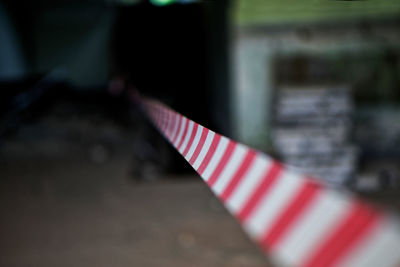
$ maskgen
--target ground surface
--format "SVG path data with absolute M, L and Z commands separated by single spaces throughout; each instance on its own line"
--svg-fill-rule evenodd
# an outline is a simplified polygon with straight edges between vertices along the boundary
M 190 167 L 179 171 L 168 170 L 165 166 L 175 164 L 181 166 L 186 164 L 182 159 L 176 160 L 164 139 L 138 115 L 125 126 L 101 114 L 102 109 L 92 111 L 86 104 L 82 110 L 70 104 L 65 106 L 58 104 L 53 112 L 35 121 L 23 123 L 12 135 L 0 140 L 0 266 L 11 267 L 24 266 L 75 266 L 111 266 L 115 267 L 136 266 L 163 266 L 167 267 L 206 266 L 246 267 L 271 266 L 260 249 L 249 240 L 236 221 L 224 208 Z M 365 196 L 375 202 L 398 211 L 400 207 L 399 190 L 391 190 Z
M 226 211 L 198 177 L 186 177 L 162 179 L 152 182 L 134 182 L 129 176 L 130 160 L 126 157 L 113 157 L 100 164 L 78 155 L 74 158 L 58 158 L 53 160 L 12 158 L 2 157 L 0 163 L 0 237 L 0 266 L 174 266 L 266 266 L 267 262 L 263 254 L 244 234 L 237 223 Z
M 0 266 L 8 267 L 27 266 L 53 267 L 74 266 L 111 266 L 115 267 L 136 266 L 144 267 L 149 266 L 181 267 L 192 266 L 267 266 L 266 256 L 249 240 L 233 217 L 231 217 L 203 182 L 174 150 L 167 151 L 169 146 L 159 133 L 148 123 L 140 112 L 123 110 L 119 113 L 115 111 L 119 104 L 101 103 L 96 99 L 91 100 L 78 98 L 71 101 L 62 99 L 41 115 L 24 121 L 7 137 L 0 136 Z M 187 166 L 179 171 L 174 168 L 166 168 L 174 159 L 177 166 Z

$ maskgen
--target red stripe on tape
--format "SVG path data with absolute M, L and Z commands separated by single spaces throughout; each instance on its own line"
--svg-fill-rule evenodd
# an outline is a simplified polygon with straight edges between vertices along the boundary
M 202 130 L 201 136 L 196 148 L 194 152 L 189 161 L 189 162 L 192 166 L 197 159 L 204 145 L 206 139 L 209 132 L 209 130 L 208 129 L 203 127 Z M 204 160 L 203 161 L 204 163 Z
M 177 148 L 178 152 L 180 150 L 186 136 L 188 129 L 189 124 L 189 120 L 187 119 L 185 119 L 183 123 L 184 123 L 184 128 L 183 133 L 180 140 L 178 146 L 177 144 Z
M 282 165 L 274 161 L 273 161 L 268 171 L 262 179 L 260 184 L 253 193 L 240 211 L 237 216 L 239 220 L 243 222 L 247 220 L 250 215 L 261 200 L 272 188 L 272 187 L 276 182 L 282 170 Z
M 182 125 L 183 119 L 184 119 L 182 115 L 178 115 L 178 125 L 175 135 L 172 140 L 172 143 L 175 144 L 176 144 L 177 140 L 179 136 L 180 129 Z
M 194 124 L 193 128 L 188 144 L 187 144 L 185 149 L 182 154 L 185 158 L 186 156 L 189 151 L 190 147 L 191 147 L 197 132 L 199 124 L 198 126 L 198 124 Z
M 170 115 L 171 117 L 171 111 L 170 113 L 167 109 L 165 112 L 166 116 L 165 115 L 166 120 L 164 124 L 164 127 L 163 127 L 165 135 L 166 135 L 167 138 L 169 133 L 169 129 L 171 122 Z
M 381 218 L 377 211 L 369 207 L 362 203 L 356 202 L 351 208 L 348 214 L 341 222 L 315 249 L 313 254 L 301 265 L 307 267 L 333 266 L 337 263 L 359 243 L 377 224 Z
M 175 115 L 173 111 L 169 111 L 168 114 L 169 112 L 169 118 L 168 116 L 169 122 L 167 128 L 167 136 L 170 141 L 172 133 L 172 132 L 174 125 L 175 120 L 173 119 Z
M 208 151 L 207 152 L 205 157 L 204 158 L 197 171 L 201 176 L 205 170 L 214 154 L 221 139 L 221 136 L 216 134 L 215 136 L 214 134 L 213 140 Z
M 169 139 L 172 144 L 173 144 L 173 140 L 178 130 L 178 125 L 180 120 L 179 119 L 179 114 L 175 113 L 177 112 L 172 111 L 173 117 L 172 115 L 173 124 L 173 128 L 171 129 L 171 133 Z
M 222 157 L 217 166 L 213 172 L 210 177 L 207 181 L 207 183 L 211 188 L 217 180 L 219 176 L 223 170 L 226 164 L 232 155 L 234 150 L 236 146 L 236 143 L 231 141 L 230 140 L 225 151 Z
M 278 216 L 268 232 L 266 232 L 260 242 L 261 246 L 268 250 L 273 249 L 278 243 L 284 235 L 290 228 L 305 212 L 305 211 L 316 198 L 317 194 L 321 192 L 321 186 L 315 183 L 311 182 L 306 182 L 293 198 L 288 205 L 284 211 Z
M 230 196 L 240 181 L 248 170 L 255 158 L 256 154 L 253 150 L 248 150 L 247 153 L 240 166 L 236 171 L 229 183 L 224 190 L 220 196 L 223 202 L 225 202 Z

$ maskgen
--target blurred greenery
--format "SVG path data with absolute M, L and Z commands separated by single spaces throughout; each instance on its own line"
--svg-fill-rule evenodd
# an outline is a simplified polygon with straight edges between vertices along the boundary
M 305 0 L 301 1 L 289 0 L 236 0 L 235 19 L 236 23 L 246 26 L 250 25 L 286 23 L 328 21 L 335 21 L 343 19 L 353 19 L 400 16 L 400 0 L 371 0 L 349 1 L 327 0 Z

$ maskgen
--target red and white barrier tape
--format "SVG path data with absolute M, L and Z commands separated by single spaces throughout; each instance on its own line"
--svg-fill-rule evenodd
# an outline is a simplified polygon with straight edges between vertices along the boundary
M 400 227 L 399 220 L 391 215 L 365 203 L 350 195 L 338 192 L 321 184 L 313 179 L 289 170 L 284 166 L 266 155 L 226 138 L 190 120 L 157 101 L 144 98 L 143 107 L 155 125 L 170 143 L 181 153 L 240 223 L 253 240 L 259 244 L 265 252 L 279 263 L 285 266 L 365 266 L 377 267 L 400 266 Z

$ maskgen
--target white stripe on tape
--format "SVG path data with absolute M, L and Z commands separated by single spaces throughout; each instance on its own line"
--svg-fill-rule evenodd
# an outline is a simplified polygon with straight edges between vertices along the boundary
M 226 204 L 231 213 L 236 214 L 240 210 L 241 210 L 246 202 L 258 186 L 260 181 L 264 175 L 267 170 L 271 167 L 272 163 L 273 162 L 267 161 L 264 157 L 260 156 L 256 158 L 247 174 L 245 176 L 240 184 L 239 184 L 237 189 L 228 200 Z
M 237 145 L 233 153 L 228 162 L 225 166 L 222 172 L 217 179 L 216 183 L 212 187 L 212 189 L 216 195 L 220 195 L 221 193 L 229 182 L 233 175 L 239 167 L 244 157 L 247 150 L 248 150 L 245 146 L 241 145 Z
M 179 119 L 179 115 L 175 113 L 172 118 L 173 120 L 173 129 L 169 138 L 170 138 L 171 142 L 173 138 L 177 133 L 178 129 L 179 122 L 178 124 Z
M 211 144 L 215 136 L 215 134 L 213 131 L 209 130 L 204 144 L 198 157 L 194 163 L 193 164 L 193 168 L 197 171 L 200 165 L 203 161 L 206 155 L 209 150 Z
M 180 148 L 178 148 L 180 153 L 182 154 L 186 147 L 189 141 L 193 128 L 194 124 L 193 121 L 189 121 L 188 124 L 186 133 L 184 137 L 183 136 L 184 140 Z
M 171 129 L 171 125 L 173 122 L 172 115 L 173 117 L 172 111 L 168 110 L 166 110 L 167 117 L 167 121 L 165 125 L 165 135 L 167 138 L 168 140 L 170 137 Z
M 271 223 L 287 204 L 295 193 L 295 192 L 299 190 L 304 181 L 294 174 L 290 172 L 284 172 L 279 179 L 273 189 L 270 193 L 265 195 L 261 202 L 255 209 L 252 214 L 249 218 L 244 224 L 245 229 L 246 229 L 252 238 L 257 239 L 271 226 Z
M 226 149 L 229 142 L 229 139 L 224 137 L 222 137 L 212 158 L 210 162 L 204 171 L 203 175 L 202 176 L 205 181 L 207 181 L 217 166 L 217 165 L 221 159 Z
M 360 266 L 371 267 L 375 267 L 377 266 L 382 267 L 399 266 L 400 258 L 400 245 L 399 225 L 391 220 L 384 220 L 379 227 L 377 227 L 369 237 L 351 254 L 341 262 L 339 266 L 344 267 Z M 381 256 L 385 255 L 384 258 Z
M 180 118 L 181 124 L 179 130 L 178 136 L 176 142 L 175 141 L 174 145 L 176 149 L 178 145 L 183 137 L 182 137 L 184 130 L 186 124 L 188 120 L 184 117 L 183 116 Z
M 324 194 L 320 194 L 305 215 L 297 223 L 287 235 L 278 247 L 276 253 L 279 258 L 294 266 L 297 262 L 302 262 L 319 243 L 321 240 L 343 216 L 348 209 L 349 202 L 347 197 L 337 198 L 337 194 L 331 192 L 327 192 Z
M 202 126 L 198 126 L 196 134 L 192 144 L 185 158 L 186 158 L 188 162 L 191 158 L 198 144 L 204 128 Z

